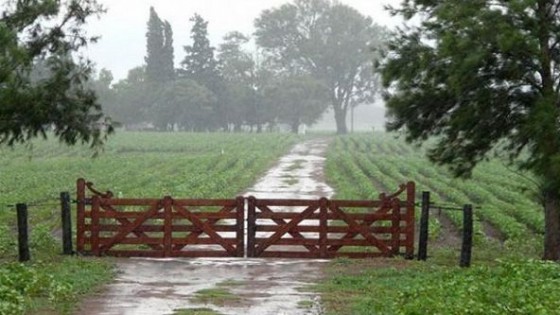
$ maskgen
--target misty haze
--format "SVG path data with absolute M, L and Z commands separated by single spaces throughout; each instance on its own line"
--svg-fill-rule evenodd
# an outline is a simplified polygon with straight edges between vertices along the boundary
M 560 314 L 560 47 L 560 0 L 441 0 L 0 0 L 0 315 L 369 315 L 373 314 L 532 315 Z

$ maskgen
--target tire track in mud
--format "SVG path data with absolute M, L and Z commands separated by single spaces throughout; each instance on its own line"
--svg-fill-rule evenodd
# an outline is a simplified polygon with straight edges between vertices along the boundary
M 149 315 L 172 314 L 179 309 L 204 309 L 215 310 L 218 314 L 275 315 L 296 315 L 321 314 L 319 299 L 313 292 L 306 291 L 305 287 L 315 283 L 320 279 L 325 260 L 232 258 L 156 259 L 130 258 L 132 259 L 116 259 L 117 275 L 113 283 L 107 286 L 98 294 L 84 301 L 75 314 L 94 315 Z M 325 197 L 330 198 L 334 193 L 333 189 L 326 184 L 323 170 L 329 139 L 321 138 L 308 140 L 296 145 L 252 187 L 245 191 L 243 195 L 274 199 L 297 198 L 307 199 Z M 210 303 L 196 298 L 202 289 L 208 292 L 225 292 L 229 294 L 219 302 Z

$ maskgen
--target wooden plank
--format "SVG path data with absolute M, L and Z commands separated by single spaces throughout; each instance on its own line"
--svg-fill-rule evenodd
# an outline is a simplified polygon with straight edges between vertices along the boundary
M 141 225 L 131 233 L 140 232 L 163 232 L 164 230 L 163 225 Z M 202 232 L 200 228 L 192 225 L 172 225 L 172 232 Z M 237 225 L 211 225 L 214 230 L 220 232 L 236 232 L 238 229 Z M 100 232 L 112 232 L 119 231 L 122 227 L 122 225 L 110 224 L 100 224 L 99 226 Z M 91 224 L 86 224 L 83 228 L 87 231 L 91 228 Z
M 244 210 L 245 206 L 245 198 L 240 196 L 236 198 L 236 204 L 235 213 L 237 214 L 236 223 L 237 227 L 236 236 L 237 240 L 236 245 L 237 253 L 236 257 L 244 257 L 245 253 L 245 220 L 244 216 L 245 216 Z M 215 231 L 216 230 L 214 225 L 213 227 Z
M 337 252 L 332 255 L 332 258 L 340 257 L 355 258 L 359 258 L 357 259 L 364 258 L 374 258 L 385 257 L 387 256 L 383 253 L 379 252 Z
M 416 188 L 415 183 L 411 181 L 412 182 L 407 183 L 407 200 L 406 213 L 404 216 L 406 223 L 406 229 L 407 239 L 405 243 L 406 247 L 405 255 L 407 259 L 412 259 L 414 256 L 414 247 L 415 225 L 415 194 Z
M 173 201 L 170 196 L 166 196 L 163 200 L 164 216 L 165 214 L 164 225 L 163 245 L 164 249 L 164 256 L 169 257 L 171 253 L 172 247 L 172 229 L 173 211 L 172 207 Z
M 221 246 L 212 239 L 210 238 L 198 238 L 194 240 L 191 240 L 187 241 L 184 239 L 182 239 L 175 238 L 171 241 L 173 245 L 185 245 L 183 246 L 192 245 L 212 245 Z M 223 242 L 228 244 L 231 246 L 235 246 L 237 243 L 237 238 L 225 238 L 226 237 L 222 238 Z
M 198 227 L 211 238 L 215 241 L 215 244 L 220 245 L 231 255 L 234 256 L 236 255 L 236 251 L 235 247 L 230 244 L 224 241 L 223 238 L 212 229 L 211 225 L 206 222 L 199 219 L 196 215 L 192 213 L 182 206 L 174 204 L 174 208 L 176 212 L 180 214 L 185 218 L 192 222 L 196 226 Z
M 91 221 L 92 228 L 91 233 L 91 252 L 96 256 L 100 256 L 102 251 L 99 244 L 99 219 L 100 201 L 98 196 L 92 196 L 92 208 L 91 212 L 92 216 Z
M 256 198 L 252 196 L 247 198 L 247 241 L 246 256 L 250 258 L 255 256 L 255 248 L 256 244 L 255 240 L 257 227 L 256 226 Z
M 315 199 L 255 199 L 255 206 L 257 207 L 266 206 L 270 207 L 271 206 L 294 207 L 307 207 L 312 206 L 319 207 L 319 201 Z
M 147 211 L 113 211 L 111 212 L 105 212 L 100 214 L 100 217 L 104 218 L 127 219 L 135 219 L 143 215 Z M 218 220 L 227 219 L 236 219 L 236 213 L 224 213 L 202 212 L 198 213 L 194 212 L 200 219 L 214 219 Z M 165 219 L 164 213 L 158 213 L 151 218 L 155 219 Z M 174 213 L 172 217 L 175 219 L 181 218 L 181 216 Z
M 296 226 L 308 216 L 312 214 L 318 209 L 318 205 L 311 205 L 299 214 L 299 216 L 293 219 L 288 223 L 283 226 L 272 235 L 267 241 L 257 244 L 255 249 L 255 253 L 258 257 L 268 247 L 278 241 L 285 234 Z
M 400 235 L 401 212 L 400 201 L 397 199 L 393 199 L 392 204 L 393 211 L 392 212 L 393 217 L 392 222 L 392 226 L 393 230 L 391 236 L 392 241 L 391 244 L 391 249 L 392 255 L 398 255 L 400 247 Z
M 103 206 L 145 206 L 149 207 L 151 205 L 160 201 L 160 199 L 146 198 L 147 199 L 135 198 L 136 199 L 128 198 L 103 198 L 101 202 L 102 207 Z
M 372 223 L 376 221 L 390 221 L 393 216 L 389 213 L 347 213 L 348 217 L 354 220 L 363 220 L 372 221 Z M 298 216 L 299 212 L 275 212 L 272 210 L 268 211 L 258 212 L 256 213 L 257 219 L 292 219 Z M 311 215 L 305 219 L 312 220 L 320 220 L 321 218 L 320 214 L 318 213 Z M 340 218 L 334 214 L 330 213 L 326 215 L 328 220 L 340 220 Z M 261 205 L 259 209 L 266 207 Z
M 312 253 L 307 251 L 287 251 L 281 250 L 283 251 L 265 251 L 259 254 L 259 257 L 266 258 L 309 258 L 313 259 L 314 258 L 318 258 L 316 253 Z
M 328 205 L 329 201 L 325 198 L 321 198 L 319 203 L 320 205 L 320 220 L 319 229 L 320 227 L 319 234 L 319 249 L 321 258 L 325 258 L 327 257 L 328 227 L 328 222 L 327 218 L 328 214 Z
M 162 250 L 124 250 L 110 249 L 105 252 L 105 255 L 109 256 L 118 257 L 144 257 L 159 258 L 163 258 L 164 256 L 164 251 Z
M 321 241 L 317 238 L 297 239 L 282 238 L 273 244 L 272 246 L 297 246 L 314 245 L 318 245 Z M 327 244 L 330 245 L 343 247 L 344 246 L 356 246 L 371 247 L 371 242 L 365 239 L 327 239 Z M 379 239 L 378 241 L 386 245 L 387 246 L 391 246 L 393 239 Z M 256 242 L 261 242 L 267 240 L 267 238 L 256 238 Z
M 119 241 L 118 244 L 133 245 L 152 245 L 157 244 L 161 245 L 163 242 L 163 238 L 159 237 L 144 237 L 140 238 L 136 237 L 134 238 L 125 238 Z M 111 237 L 100 237 L 99 240 L 99 244 L 102 246 L 108 246 L 111 242 L 113 238 Z
M 112 249 L 105 252 L 106 256 L 123 257 L 143 257 L 164 258 L 164 251 L 148 250 L 118 250 Z M 168 257 L 183 257 L 187 258 L 206 257 L 229 257 L 228 253 L 224 251 L 172 251 Z
M 334 226 L 330 225 L 326 227 L 328 233 L 332 233 L 341 234 L 350 232 L 355 230 L 353 228 L 346 226 Z M 294 230 L 301 233 L 319 233 L 320 229 L 320 226 L 300 225 L 293 229 Z M 377 234 L 382 234 L 393 233 L 393 227 L 385 227 L 379 226 L 369 227 L 365 226 L 370 233 Z M 279 225 L 264 225 L 260 224 L 256 226 L 256 231 L 261 232 L 274 232 L 278 230 Z M 399 230 L 401 234 L 405 234 L 406 232 L 403 226 Z
M 183 207 L 204 206 L 213 206 L 228 207 L 230 211 L 237 206 L 237 199 L 174 199 L 174 205 L 178 205 Z

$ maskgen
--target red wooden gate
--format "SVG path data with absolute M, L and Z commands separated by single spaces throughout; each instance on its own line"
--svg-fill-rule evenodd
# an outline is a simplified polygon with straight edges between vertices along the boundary
M 413 182 L 401 186 L 398 192 L 388 196 L 382 193 L 378 201 L 331 200 L 324 198 L 317 200 L 283 200 L 247 198 L 240 197 L 229 200 L 174 199 L 170 197 L 159 199 L 130 199 L 114 198 L 111 192 L 102 193 L 94 189 L 92 184 L 80 179 L 77 184 L 78 192 L 77 205 L 77 251 L 83 254 L 123 256 L 176 257 L 289 257 L 328 258 L 343 256 L 352 257 L 394 256 L 400 253 L 412 258 L 414 249 L 414 203 L 415 186 Z M 247 229 L 245 233 L 245 200 L 248 200 L 247 215 Z M 402 201 L 398 198 L 406 190 L 406 200 Z M 247 234 L 247 248 L 243 240 Z M 88 189 L 91 196 L 85 196 Z
M 174 199 L 167 197 L 160 199 L 128 199 L 112 198 L 111 192 L 101 193 L 92 188 L 92 184 L 78 179 L 77 251 L 84 254 L 122 256 L 177 257 L 244 257 L 244 201 L 242 197 L 230 200 L 208 200 Z M 86 198 L 86 187 L 94 194 L 91 198 Z
M 389 196 L 382 194 L 379 201 L 329 200 L 325 198 L 318 200 L 281 200 L 248 198 L 248 224 L 247 254 L 250 257 L 330 258 L 342 256 L 359 258 L 364 257 L 393 256 L 401 253 L 402 248 L 406 257 L 412 257 L 414 252 L 414 206 L 415 184 L 411 182 L 406 185 L 402 185 L 399 191 Z M 406 200 L 402 201 L 397 197 L 406 190 Z

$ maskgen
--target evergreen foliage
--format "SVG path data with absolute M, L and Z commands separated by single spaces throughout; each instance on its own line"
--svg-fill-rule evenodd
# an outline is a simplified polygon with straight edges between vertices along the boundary
M 390 117 L 389 130 L 404 130 L 409 141 L 423 141 L 435 135 L 439 141 L 428 154 L 433 161 L 450 166 L 456 176 L 469 176 L 473 168 L 490 154 L 495 147 L 502 146 L 519 167 L 532 171 L 540 181 L 541 201 L 545 209 L 545 259 L 560 260 L 560 128 L 558 124 L 560 120 L 560 55 L 557 50 L 560 39 L 560 21 L 559 2 L 555 0 L 483 1 L 405 1 L 400 8 L 392 9 L 393 13 L 408 19 L 416 18 L 421 24 L 397 32 L 390 41 L 388 58 L 381 67 Z

